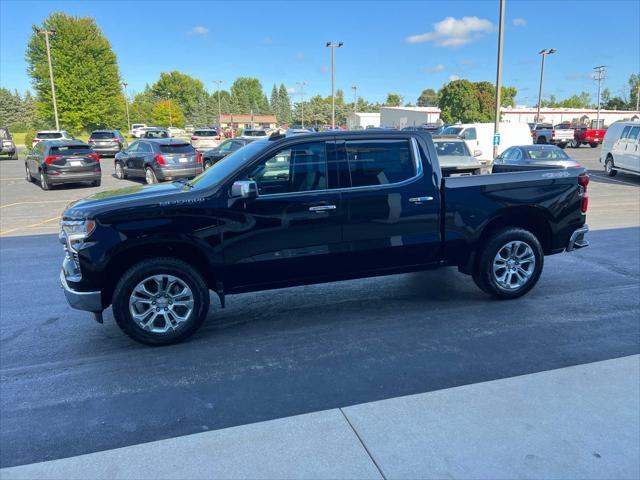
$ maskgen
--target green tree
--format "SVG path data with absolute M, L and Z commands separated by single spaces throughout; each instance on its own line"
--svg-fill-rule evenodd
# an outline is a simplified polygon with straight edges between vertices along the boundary
M 131 123 L 139 123 L 152 124 L 152 111 L 156 101 L 150 88 L 147 84 L 144 91 L 135 95 L 129 109 L 130 115 Z
M 278 119 L 280 124 L 290 124 L 292 120 L 292 113 L 291 102 L 286 86 L 282 82 L 278 92 L 278 101 L 280 112 L 280 116 Z
M 401 105 L 402 103 L 403 97 L 396 93 L 392 93 L 392 92 L 387 94 L 387 97 L 385 102 L 385 106 L 392 106 L 396 107 Z
M 618 96 L 608 98 L 606 103 L 604 102 L 601 103 L 601 108 L 609 110 L 624 110 L 629 106 L 626 101 Z
M 211 125 L 217 118 L 217 112 L 215 116 L 211 116 L 209 111 L 208 104 L 209 95 L 205 92 L 196 101 L 192 109 L 190 117 L 186 119 L 191 124 L 195 126 L 202 126 Z
M 422 107 L 437 106 L 438 101 L 438 97 L 436 91 L 430 88 L 428 88 L 423 90 L 417 100 L 417 106 Z
M 184 127 L 185 123 L 185 117 L 179 105 L 172 100 L 161 100 L 154 105 L 151 114 L 152 122 L 158 126 L 167 127 L 171 126 Z
M 38 122 L 37 115 L 36 105 L 35 100 L 30 91 L 27 90 L 24 95 L 22 99 L 21 112 L 21 123 L 27 128 L 35 128 Z
M 207 95 L 204 85 L 201 81 L 178 71 L 167 72 L 161 72 L 159 80 L 150 88 L 157 102 L 158 101 L 171 99 L 181 108 L 187 118 L 192 122 L 191 117 L 198 101 L 203 95 Z
M 493 83 L 485 81 L 475 82 L 474 84 L 475 91 L 479 106 L 479 117 L 477 121 L 484 122 L 489 122 L 493 121 L 495 114 L 495 97 L 496 91 Z
M 22 100 L 18 92 L 13 93 L 9 90 L 5 88 L 0 88 L 0 126 L 7 126 L 13 128 L 21 123 Z
M 272 88 L 270 102 L 270 106 L 273 113 L 277 117 L 278 123 L 282 123 L 281 116 L 280 96 L 279 91 L 275 83 Z
M 515 108 L 515 99 L 518 92 L 516 87 L 510 86 L 511 87 L 501 86 L 501 106 L 504 107 L 510 106 Z
M 42 27 L 50 30 L 55 29 L 56 33 L 50 37 L 51 56 L 54 74 L 58 110 L 61 127 L 77 132 L 81 130 L 103 127 L 121 127 L 126 124 L 123 102 L 113 101 L 122 95 L 119 70 L 116 57 L 109 42 L 93 18 L 70 16 L 64 13 L 52 13 L 44 21 Z M 46 50 L 44 37 L 34 32 L 29 41 L 26 52 L 27 70 L 37 95 L 36 105 L 39 114 L 49 125 L 53 124 L 53 109 Z
M 242 113 L 247 114 L 253 111 L 254 114 L 270 113 L 270 109 L 266 97 L 263 92 L 262 86 L 260 82 L 257 78 L 243 77 L 236 79 L 231 88 L 231 100 L 232 106 L 235 111 L 232 113 Z
M 449 123 L 454 123 L 460 121 L 466 123 L 480 121 L 481 116 L 479 103 L 475 88 L 473 84 L 467 80 L 461 80 L 452 81 L 443 86 L 438 94 L 438 105 L 441 110 L 441 116 L 444 122 Z
M 638 104 L 637 101 L 639 92 L 640 84 L 640 73 L 630 75 L 628 82 L 629 88 L 629 104 L 628 106 L 630 110 L 635 110 Z

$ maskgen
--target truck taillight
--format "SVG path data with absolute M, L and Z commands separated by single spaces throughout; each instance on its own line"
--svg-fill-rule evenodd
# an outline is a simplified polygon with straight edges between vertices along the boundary
M 45 159 L 45 163 L 49 165 L 52 165 L 54 160 L 62 158 L 59 156 L 47 156 Z
M 581 211 L 583 214 L 587 212 L 589 200 L 587 190 L 589 182 L 589 177 L 586 173 L 578 176 L 578 183 L 582 190 L 581 207 Z
M 159 165 L 165 165 L 166 163 L 162 155 L 160 154 L 156 154 L 154 158 L 156 158 L 155 159 Z
M 202 163 L 202 153 L 198 151 L 197 154 L 197 161 L 198 163 Z

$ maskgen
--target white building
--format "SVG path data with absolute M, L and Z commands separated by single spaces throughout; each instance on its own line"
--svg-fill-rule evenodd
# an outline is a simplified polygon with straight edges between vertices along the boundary
M 540 123 L 550 123 L 554 125 L 564 122 L 569 122 L 589 125 L 593 121 L 597 119 L 597 109 L 550 108 L 542 108 L 540 112 Z M 502 122 L 521 122 L 532 123 L 536 121 L 537 109 L 534 107 L 501 107 Z M 636 120 L 640 119 L 640 111 L 606 110 L 600 109 L 600 119 L 604 121 L 605 126 L 620 120 Z
M 384 127 L 403 128 L 409 126 L 419 126 L 425 124 L 435 123 L 439 121 L 441 109 L 434 107 L 382 107 L 380 115 L 380 125 Z
M 347 118 L 347 128 L 350 130 L 361 129 L 365 129 L 368 127 L 380 127 L 380 113 L 366 112 L 352 112 Z

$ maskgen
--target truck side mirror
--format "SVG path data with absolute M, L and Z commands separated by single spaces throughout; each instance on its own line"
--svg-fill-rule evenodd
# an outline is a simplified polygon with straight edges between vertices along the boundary
M 478 157 L 482 155 L 482 151 L 480 150 L 474 150 L 473 155 L 474 157 Z
M 236 198 L 248 200 L 255 199 L 257 196 L 258 191 L 256 181 L 242 180 L 244 181 L 236 181 L 232 184 L 231 191 L 231 197 Z

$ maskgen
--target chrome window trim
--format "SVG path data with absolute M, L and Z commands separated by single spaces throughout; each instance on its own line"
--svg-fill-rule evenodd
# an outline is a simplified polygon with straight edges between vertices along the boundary
M 411 152 L 413 157 L 416 173 L 414 176 L 402 181 L 386 184 L 361 186 L 353 187 L 347 187 L 332 189 L 324 189 L 305 191 L 289 192 L 274 194 L 257 195 L 256 199 L 267 198 L 277 198 L 295 195 L 296 196 L 331 192 L 374 191 L 384 189 L 394 188 L 412 183 L 423 177 L 423 167 L 417 143 L 415 137 L 409 138 L 411 145 Z M 350 140 L 346 138 L 345 144 Z

